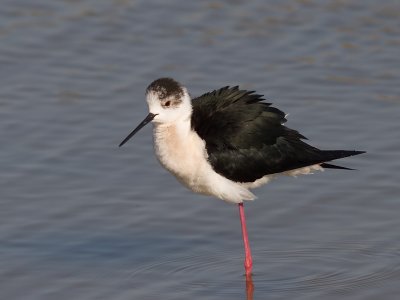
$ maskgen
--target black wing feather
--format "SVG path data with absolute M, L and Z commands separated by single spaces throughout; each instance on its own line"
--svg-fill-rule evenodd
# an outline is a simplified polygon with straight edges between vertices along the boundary
M 238 86 L 226 87 L 205 94 L 193 100 L 192 127 L 198 134 L 205 141 L 210 163 L 216 172 L 232 180 L 239 182 L 252 182 L 267 175 L 291 170 L 336 159 L 363 153 L 359 151 L 347 151 L 343 150 L 323 151 L 309 145 L 302 141 L 305 137 L 298 132 L 283 125 L 286 121 L 284 112 L 263 101 L 262 95 L 256 94 L 252 91 L 239 90 Z

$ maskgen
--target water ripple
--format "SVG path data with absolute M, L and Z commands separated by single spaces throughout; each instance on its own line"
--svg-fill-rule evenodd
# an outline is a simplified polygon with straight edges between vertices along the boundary
M 377 250 L 364 244 L 352 243 L 333 245 L 312 245 L 308 247 L 282 250 L 257 250 L 253 251 L 254 269 L 253 279 L 256 291 L 281 293 L 286 292 L 296 292 L 303 291 L 324 293 L 328 292 L 345 293 L 355 289 L 361 289 L 368 286 L 377 285 L 390 279 L 395 280 L 400 279 L 400 254 L 399 249 Z M 237 292 L 244 289 L 241 283 L 245 280 L 242 275 L 243 269 L 242 257 L 223 252 L 214 252 L 212 253 L 199 253 L 195 255 L 181 256 L 172 258 L 168 256 L 162 257 L 152 264 L 142 265 L 129 275 L 133 278 L 140 277 L 146 274 L 171 278 L 180 283 L 180 288 L 188 289 L 205 286 L 218 288 L 229 286 L 229 294 L 233 292 L 232 287 Z M 282 273 L 282 269 L 288 270 Z

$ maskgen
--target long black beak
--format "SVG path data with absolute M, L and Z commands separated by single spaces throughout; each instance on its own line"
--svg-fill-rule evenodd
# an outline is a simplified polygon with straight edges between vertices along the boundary
M 157 114 L 149 113 L 143 121 L 127 136 L 119 145 L 120 148 L 123 145 L 134 135 L 142 128 L 147 124 L 153 120 Z

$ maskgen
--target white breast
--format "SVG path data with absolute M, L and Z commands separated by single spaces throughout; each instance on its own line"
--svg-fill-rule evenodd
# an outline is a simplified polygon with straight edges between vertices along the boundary
M 205 147 L 205 143 L 190 127 L 190 120 L 178 123 L 170 124 L 155 124 L 153 133 L 154 137 L 154 143 L 156 155 L 161 164 L 169 171 L 183 184 L 194 192 L 214 196 L 229 202 L 239 203 L 245 200 L 252 200 L 256 197 L 243 186 L 225 178 L 214 171 L 208 161 Z
M 186 131 L 181 131 L 175 124 L 171 125 L 161 125 L 163 124 L 154 126 L 154 142 L 156 155 L 161 164 L 169 171 L 174 174 L 177 178 L 186 183 L 196 180 L 197 174 L 205 160 L 204 142 L 201 140 L 197 140 L 190 130 Z

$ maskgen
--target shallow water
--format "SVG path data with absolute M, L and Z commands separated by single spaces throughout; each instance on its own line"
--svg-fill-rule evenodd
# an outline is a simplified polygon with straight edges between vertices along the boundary
M 0 55 L 2 86 L 0 90 L 0 138 L 2 146 L 0 153 L 0 299 L 230 299 L 360 299 L 397 299 L 400 289 L 400 190 L 399 186 L 400 146 L 400 60 L 400 4 L 396 1 L 200 1 L 196 2 L 107 0 L 22 1 L 4 0 L 0 12 Z M 254 257 L 254 295 L 249 295 L 243 273 L 243 253 L 237 207 L 189 192 L 159 166 L 152 152 L 151 127 L 145 128 L 122 149 L 116 146 L 147 113 L 143 90 L 151 81 L 162 76 L 172 76 L 186 85 L 194 96 L 225 85 L 240 84 L 243 88 L 256 90 L 289 115 L 288 125 L 306 135 L 312 144 L 321 148 L 366 150 L 368 154 L 343 160 L 341 164 L 359 171 L 331 171 L 295 178 L 282 177 L 255 191 L 259 199 L 246 205 L 249 235 Z

